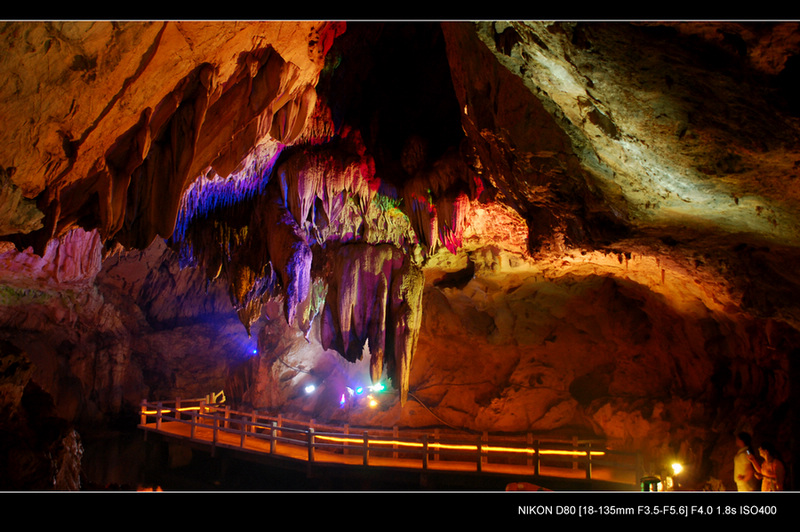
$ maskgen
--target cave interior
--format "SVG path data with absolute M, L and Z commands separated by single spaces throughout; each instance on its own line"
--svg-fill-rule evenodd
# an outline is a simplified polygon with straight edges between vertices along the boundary
M 686 464 L 688 486 L 733 490 L 732 465 L 737 430 L 777 444 L 790 468 L 798 443 L 796 372 L 800 342 L 800 107 L 800 27 L 794 22 L 564 22 L 25 21 L 0 23 L 0 115 L 5 116 L 0 152 L 0 387 L 3 404 L 0 480 L 4 489 L 81 489 L 81 449 L 92 430 L 134 423 L 140 401 L 202 396 L 222 389 L 231 405 L 354 426 L 423 427 L 602 439 L 611 448 L 641 452 L 652 465 L 677 457 Z M 340 405 L 343 389 L 384 384 L 377 407 Z

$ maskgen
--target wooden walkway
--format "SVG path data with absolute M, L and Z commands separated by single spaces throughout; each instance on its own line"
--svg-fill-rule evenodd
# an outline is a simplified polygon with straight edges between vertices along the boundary
M 478 436 L 437 430 L 427 431 L 330 426 L 269 416 L 256 412 L 238 412 L 221 405 L 210 404 L 206 399 L 201 399 L 152 403 L 142 402 L 139 428 L 147 433 L 153 433 L 209 449 L 212 455 L 217 448 L 247 454 L 246 459 L 285 460 L 310 466 L 347 466 L 361 468 L 381 468 L 424 472 L 481 473 L 502 475 L 528 482 L 541 478 L 574 479 L 577 490 L 608 483 L 618 489 L 637 490 L 641 469 L 639 457 L 632 453 L 619 452 L 602 447 L 598 441 L 565 440 L 536 440 L 530 435 L 515 436 L 482 434 Z

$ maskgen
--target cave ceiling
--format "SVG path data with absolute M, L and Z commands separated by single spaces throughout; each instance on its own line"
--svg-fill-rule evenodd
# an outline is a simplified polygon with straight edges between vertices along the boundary
M 144 249 L 159 237 L 180 255 L 183 265 L 204 268 L 209 280 L 222 280 L 248 333 L 266 298 L 281 298 L 285 319 L 307 332 L 316 319 L 323 345 L 355 361 L 368 341 L 373 379 L 388 374 L 405 391 L 419 329 L 422 291 L 427 282 L 460 283 L 482 269 L 499 275 L 482 250 L 515 253 L 531 272 L 615 275 L 627 260 L 639 260 L 638 282 L 655 285 L 671 274 L 713 306 L 798 326 L 800 282 L 796 268 L 800 238 L 800 134 L 796 96 L 800 32 L 796 23 L 510 22 L 80 22 L 3 22 L 0 93 L 0 238 L 17 253 L 45 255 L 48 243 L 80 230 L 94 233 L 106 256 L 122 249 Z

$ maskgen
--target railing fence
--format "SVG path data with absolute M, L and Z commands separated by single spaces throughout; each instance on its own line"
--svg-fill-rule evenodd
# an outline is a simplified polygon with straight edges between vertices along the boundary
M 199 439 L 198 430 L 211 431 L 212 448 L 220 444 L 220 434 L 237 436 L 237 447 L 246 450 L 254 441 L 267 442 L 270 454 L 276 454 L 278 444 L 307 449 L 306 459 L 310 463 L 327 460 L 318 453 L 323 452 L 339 455 L 361 455 L 361 464 L 368 466 L 379 458 L 419 461 L 423 470 L 430 468 L 432 463 L 456 462 L 474 464 L 475 470 L 481 473 L 488 463 L 533 467 L 533 475 L 540 476 L 544 466 L 584 470 L 586 480 L 592 480 L 594 467 L 603 467 L 629 474 L 634 485 L 641 476 L 642 466 L 638 453 L 624 452 L 605 448 L 599 440 L 583 440 L 576 438 L 569 440 L 538 439 L 529 433 L 523 436 L 491 435 L 486 432 L 475 438 L 438 429 L 433 431 L 367 428 L 318 424 L 314 420 L 302 421 L 257 412 L 239 412 L 222 405 L 210 403 L 204 398 L 152 403 L 141 401 L 140 428 L 149 429 L 154 420 L 155 430 L 161 431 L 164 421 L 189 425 L 191 439 Z

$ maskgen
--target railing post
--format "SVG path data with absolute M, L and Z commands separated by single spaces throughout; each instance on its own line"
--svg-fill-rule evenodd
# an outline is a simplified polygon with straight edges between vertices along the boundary
M 533 461 L 533 457 L 532 453 L 528 452 L 527 454 L 526 452 L 526 464 L 529 468 L 531 466 Z M 532 446 L 532 435 L 529 431 L 526 436 L 526 443 L 529 448 Z
M 428 444 L 428 435 L 424 433 L 423 438 L 423 461 L 422 466 L 423 470 L 428 470 L 428 459 L 429 461 L 428 452 L 429 449 Z
M 156 429 L 159 430 L 161 429 L 162 411 L 162 405 L 163 405 L 161 401 L 160 400 L 157 404 L 156 425 Z
M 218 440 L 218 428 L 219 426 L 217 414 L 216 413 L 212 416 L 213 438 L 213 443 L 215 446 Z
M 591 481 L 592 475 L 592 465 L 591 442 L 588 442 L 586 450 L 586 479 Z
M 393 427 L 393 438 L 395 441 L 398 439 L 399 435 L 398 427 L 396 425 L 394 426 Z M 393 453 L 392 457 L 395 459 L 399 458 L 398 457 L 397 447 L 397 443 L 393 443 Z
M 272 424 L 271 436 L 270 447 L 270 454 L 275 454 L 276 449 L 277 429 L 278 425 L 276 421 L 273 421 Z
M 309 426 L 308 431 L 308 462 L 313 464 L 314 460 L 314 428 Z
M 146 412 L 147 406 L 147 401 L 142 399 L 141 404 L 141 425 L 145 427 L 147 420 L 147 416 Z M 148 430 L 143 430 L 143 440 L 147 442 Z
M 634 485 L 639 486 L 640 481 L 644 476 L 644 466 L 643 461 L 644 459 L 641 451 L 637 450 L 635 460 L 636 460 L 635 471 Z
M 226 405 L 225 408 L 223 428 L 229 428 L 229 419 L 230 407 Z
M 245 447 L 245 439 L 248 427 L 247 417 L 243 416 L 240 419 L 240 428 L 241 436 L 240 447 L 243 448 Z
M 482 464 L 483 460 L 482 451 L 482 439 L 481 437 L 478 441 L 477 446 L 477 472 L 482 472 Z
M 363 465 L 368 467 L 369 463 L 369 441 L 368 432 L 364 430 L 363 437 Z
M 578 451 L 580 450 L 577 436 L 573 436 L 572 439 L 573 451 L 575 451 L 574 455 L 573 453 L 572 469 L 575 470 L 578 468 Z
M 181 401 L 180 397 L 177 397 L 175 403 L 175 417 L 177 421 L 181 420 L 181 415 L 180 411 L 181 405 Z
M 482 441 L 485 445 L 485 447 L 488 447 L 488 432 L 484 430 Z M 488 463 L 488 452 L 485 452 L 481 459 L 483 463 Z
M 343 447 L 343 454 L 345 455 L 349 454 L 349 445 L 350 445 L 348 441 L 345 441 Z M 344 427 L 344 431 L 345 439 L 349 434 L 349 424 L 345 424 Z
M 195 439 L 197 423 L 198 421 L 199 411 L 193 411 L 191 414 L 191 426 L 190 435 L 191 439 Z
M 540 475 L 541 460 L 540 445 L 540 440 L 536 440 L 534 446 L 535 450 L 534 473 L 535 477 Z
M 434 431 L 434 440 L 436 443 L 440 442 L 440 429 L 436 428 Z M 439 461 L 440 457 L 440 447 L 436 445 L 436 449 L 434 452 L 434 461 Z

